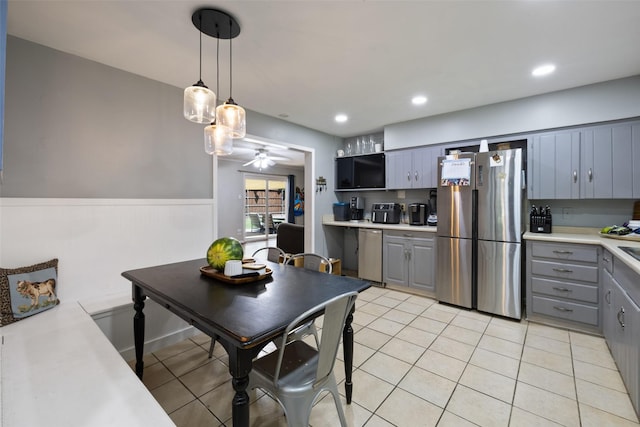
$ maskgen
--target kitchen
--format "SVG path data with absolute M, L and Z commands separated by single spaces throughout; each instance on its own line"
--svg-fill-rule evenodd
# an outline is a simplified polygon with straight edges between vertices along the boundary
M 479 147 L 443 148 L 446 155 L 438 158 L 431 165 L 438 173 L 438 199 L 443 205 L 437 228 L 427 226 L 425 213 L 413 216 L 410 208 L 406 220 L 400 203 L 373 203 L 369 219 L 357 206 L 364 205 L 360 196 L 351 196 L 346 215 L 337 210 L 333 218 L 326 216 L 323 223 L 329 227 L 346 228 L 344 249 L 348 250 L 348 229 L 359 227 L 356 251 L 362 246 L 363 228 L 383 229 L 384 247 L 365 242 L 366 257 L 358 256 L 357 276 L 379 281 L 381 285 L 430 296 L 441 302 L 494 314 L 518 321 L 522 318 L 545 324 L 604 336 L 615 359 L 636 409 L 640 406 L 640 346 L 633 337 L 640 326 L 640 286 L 640 266 L 638 262 L 640 245 L 640 202 L 637 198 L 640 187 L 640 176 L 633 167 L 633 159 L 640 157 L 640 121 L 628 120 L 615 123 L 594 125 L 567 131 L 561 130 L 525 135 L 524 143 L 502 142 L 488 146 L 488 140 L 480 141 Z M 563 137 L 567 132 L 577 134 L 580 141 L 584 141 L 582 169 L 571 169 L 552 160 L 552 168 L 543 172 L 562 183 L 559 177 L 565 177 L 586 202 L 557 199 L 541 200 L 532 198 L 550 188 L 539 184 L 549 176 L 539 176 L 543 159 L 536 156 L 545 140 Z M 422 279 L 429 278 L 432 287 L 416 285 L 414 281 L 394 282 L 389 271 L 388 248 L 395 229 L 401 230 L 404 242 L 412 240 L 414 235 L 436 235 L 438 239 L 431 238 L 430 252 L 410 249 L 404 253 L 412 272 L 420 265 Z M 551 206 L 570 204 L 590 210 L 605 201 L 616 221 L 630 227 L 598 227 L 599 216 L 582 218 L 586 223 L 580 227 L 573 218 L 575 208 L 563 207 L 555 211 Z M 613 141 L 620 147 L 626 147 L 622 161 L 610 153 L 603 162 L 594 161 L 588 154 L 604 145 L 614 152 Z M 438 205 L 425 197 L 433 191 L 425 188 L 421 195 L 426 204 L 409 204 L 415 214 L 417 207 Z M 382 273 L 371 279 L 369 272 L 359 269 L 364 259 L 367 270 L 376 264 L 382 267 Z M 598 197 L 626 197 L 630 200 L 588 200 L 594 197 L 593 187 L 599 188 Z M 375 220 L 379 206 L 390 207 L 392 214 L 383 213 L 381 222 Z M 408 177 L 418 177 L 416 170 L 408 172 Z M 366 262 L 369 257 L 375 257 L 375 263 Z M 401 225 L 381 225 L 376 222 L 395 224 Z M 532 155 L 527 159 L 527 148 Z
M 170 121 L 178 130 L 166 133 L 183 142 L 178 150 L 164 138 L 149 140 L 148 128 L 131 123 L 128 130 L 133 136 L 112 128 L 108 135 L 94 134 L 106 117 L 111 122 L 121 122 L 120 108 L 104 104 L 88 96 L 88 105 L 100 112 L 95 123 L 88 117 L 80 132 L 63 130 L 55 123 L 68 123 L 67 109 L 81 114 L 70 101 L 55 100 L 56 88 L 69 84 L 58 74 L 51 73 L 53 61 L 69 74 L 79 73 L 90 81 L 111 82 L 98 90 L 117 97 L 125 106 L 130 98 L 126 93 L 114 92 L 114 88 L 126 87 L 133 93 L 162 90 L 168 99 L 180 98 L 180 91 L 174 87 L 159 89 L 147 81 L 78 60 L 11 36 L 7 48 L 15 60 L 7 76 L 32 95 L 26 98 L 39 98 L 35 90 L 19 75 L 21 70 L 44 70 L 32 81 L 54 81 L 51 86 L 40 88 L 45 94 L 38 117 L 48 120 L 46 126 L 30 126 L 19 117 L 15 89 L 8 94 L 5 125 L 5 173 L 2 190 L 4 200 L 2 221 L 3 265 L 21 262 L 31 253 L 24 247 L 15 245 L 13 229 L 23 227 L 34 212 L 32 204 L 15 208 L 15 198 L 35 199 L 32 203 L 41 206 L 46 198 L 80 198 L 78 203 L 64 201 L 49 211 L 84 209 L 76 204 L 84 203 L 91 205 L 87 216 L 96 220 L 106 218 L 93 212 L 102 210 L 100 199 L 127 197 L 135 199 L 135 203 L 119 203 L 118 209 L 129 212 L 123 222 L 140 215 L 132 206 L 148 197 L 210 199 L 211 169 L 209 157 L 201 158 L 201 130 Z M 472 141 L 478 144 L 481 137 L 493 135 L 513 135 L 538 129 L 551 129 L 637 117 L 638 77 L 633 77 L 476 109 L 410 123 L 390 125 L 384 129 L 384 152 L 438 144 L 444 141 Z M 165 237 L 169 235 L 176 244 L 160 253 L 159 233 L 144 233 L 143 256 L 126 252 L 140 262 L 153 262 L 158 257 L 163 260 L 173 257 L 196 257 L 211 233 L 210 215 L 195 216 L 191 204 L 177 221 L 167 214 Z M 541 194 L 532 198 L 538 206 L 549 204 L 553 211 L 554 226 L 612 224 L 627 220 L 631 207 L 629 200 L 611 199 L 606 204 L 607 212 L 603 212 L 601 200 L 562 198 Z M 343 147 L 342 138 L 336 138 L 272 120 L 254 114 L 253 131 L 263 136 L 307 143 L 315 148 L 317 165 L 314 175 L 333 176 L 333 159 L 338 149 Z M 323 215 L 332 215 L 332 205 L 337 199 L 345 201 L 352 195 L 335 196 L 329 192 L 317 196 L 315 250 L 332 255 L 344 240 L 334 239 L 321 223 Z M 10 163 L 18 159 L 22 170 L 39 173 L 46 162 L 35 147 L 15 143 L 16 141 L 69 141 L 58 146 L 43 146 L 44 154 L 60 160 L 51 181 L 26 178 L 18 188 L 14 178 L 18 172 Z M 425 203 L 429 198 L 428 192 L 420 189 L 404 189 L 404 198 L 396 197 L 396 191 L 362 191 L 366 209 L 374 203 Z M 194 231 L 190 243 L 183 243 L 174 231 L 195 218 L 208 235 L 204 238 Z M 164 126 L 156 120 L 172 108 L 171 102 L 161 107 L 145 104 L 153 113 L 139 117 L 137 121 Z M 156 205 L 151 210 L 156 220 L 165 212 L 176 212 L 177 201 Z M 93 227 L 87 221 L 80 221 L 66 228 L 74 236 L 82 236 Z M 117 252 L 129 249 L 108 246 L 112 255 L 106 262 L 120 265 L 126 262 Z M 85 180 L 58 180 L 74 168 L 82 170 Z M 153 158 L 148 171 L 154 179 L 146 182 L 144 173 L 133 173 L 141 165 L 148 165 L 147 157 Z M 98 137 L 98 147 L 87 152 L 86 134 Z M 97 280 L 111 291 L 120 291 L 122 286 L 104 279 Z M 69 261 L 62 274 L 69 274 L 69 265 L 82 270 L 83 262 Z M 44 230 L 52 233 L 57 223 L 50 217 Z M 118 149 L 104 157 L 104 148 L 115 142 Z M 78 287 L 78 292 L 85 296 L 95 291 L 89 287 Z M 198 142 L 196 149 L 185 148 L 184 139 Z M 105 185 L 98 177 L 111 177 L 112 186 Z M 584 98 L 596 100 L 589 108 L 584 107 Z M 91 94 L 90 88 L 82 86 L 80 93 Z M 68 299 L 76 296 L 66 288 Z M 69 277 L 82 280 L 91 275 Z M 471 124 L 456 127 L 454 122 Z M 83 80 L 72 85 L 76 90 Z M 89 181 L 86 188 L 81 185 L 83 181 Z M 209 204 L 201 208 L 208 213 Z M 91 206 L 94 197 L 101 198 Z M 9 212 L 18 209 L 22 215 Z M 537 113 L 545 111 L 544 119 Z

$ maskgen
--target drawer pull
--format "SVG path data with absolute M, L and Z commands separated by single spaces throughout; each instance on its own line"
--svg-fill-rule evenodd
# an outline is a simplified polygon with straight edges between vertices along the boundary
M 570 255 L 574 253 L 572 251 L 562 250 L 553 250 L 553 253 L 557 254 Z
M 554 306 L 553 308 L 558 311 L 565 312 L 573 312 L 573 309 L 566 308 L 564 307 Z
M 608 290 L 605 295 L 605 300 L 607 304 L 610 304 L 611 302 L 611 290 Z
M 553 272 L 554 271 L 561 273 L 573 273 L 573 270 L 571 270 L 563 268 L 553 268 Z
M 621 327 L 623 328 L 625 327 L 624 314 L 625 314 L 624 307 L 621 307 L 619 312 L 617 314 L 617 319 Z
M 571 292 L 572 290 L 567 288 L 553 287 L 554 290 L 562 292 Z

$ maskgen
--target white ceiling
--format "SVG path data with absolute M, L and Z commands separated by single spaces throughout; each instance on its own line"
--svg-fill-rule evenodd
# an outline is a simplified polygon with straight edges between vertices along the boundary
M 182 88 L 198 81 L 198 32 L 191 22 L 192 12 L 203 6 L 221 9 L 237 17 L 242 33 L 233 41 L 233 98 L 245 108 L 344 138 L 378 131 L 388 124 L 640 74 L 640 1 L 546 1 L 542 0 L 478 1 L 272 1 L 110 0 L 56 1 L 8 0 L 8 33 L 28 40 Z M 203 39 L 203 82 L 215 89 L 215 40 L 205 35 Z M 229 41 L 222 41 L 220 57 L 220 99 L 229 97 Z M 531 68 L 549 61 L 557 65 L 556 73 L 543 79 L 530 77 Z M 425 94 L 430 101 L 419 108 L 409 102 L 414 94 Z M 336 113 L 347 113 L 350 121 L 340 124 L 333 120 Z

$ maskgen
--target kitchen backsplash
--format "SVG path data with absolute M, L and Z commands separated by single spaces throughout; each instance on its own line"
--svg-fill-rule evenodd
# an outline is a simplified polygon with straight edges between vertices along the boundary
M 632 218 L 634 200 L 618 199 L 608 200 L 598 199 L 592 200 L 530 200 L 529 203 L 538 206 L 543 206 L 550 205 L 553 219 L 553 226 L 595 227 L 596 228 L 601 228 L 608 225 L 621 225 Z
M 601 228 L 607 225 L 621 225 L 632 218 L 634 200 L 619 199 L 609 200 L 596 199 L 598 200 L 532 200 L 526 201 L 522 211 L 527 215 L 526 222 L 528 221 L 528 214 L 532 205 L 541 206 L 550 206 L 553 219 L 553 226 L 564 226 Z M 404 199 L 398 196 L 400 192 L 395 190 L 383 191 L 339 192 L 338 196 L 339 200 L 348 203 L 352 196 L 359 196 L 365 198 L 365 218 L 370 218 L 373 203 L 393 202 L 406 204 L 415 203 L 425 203 L 429 200 L 430 189 L 421 189 L 419 190 L 404 190 Z

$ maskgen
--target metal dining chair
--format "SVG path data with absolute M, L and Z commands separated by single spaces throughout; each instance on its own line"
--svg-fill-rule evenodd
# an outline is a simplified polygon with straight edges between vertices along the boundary
M 303 258 L 303 268 L 311 270 L 325 272 L 331 274 L 332 272 L 332 265 L 329 259 L 321 255 L 313 253 L 299 253 L 291 256 L 286 263 L 295 265 L 297 259 Z
M 271 247 L 267 246 L 269 247 L 264 247 L 257 250 L 252 254 L 252 258 L 256 259 L 260 256 L 264 256 L 264 252 L 266 252 L 266 259 L 272 262 L 279 263 L 281 262 L 286 263 L 287 259 L 287 254 L 281 249 L 277 247 Z
M 282 338 L 278 349 L 255 360 L 249 375 L 249 389 L 261 388 L 277 400 L 283 408 L 289 427 L 308 426 L 313 403 L 323 391 L 329 391 L 333 397 L 342 427 L 347 426 L 333 370 L 345 321 L 357 298 L 356 291 L 340 295 L 314 307 L 299 316 L 288 325 Z M 321 340 L 317 349 L 300 340 L 289 341 L 288 337 L 301 321 L 324 310 L 323 331 Z

